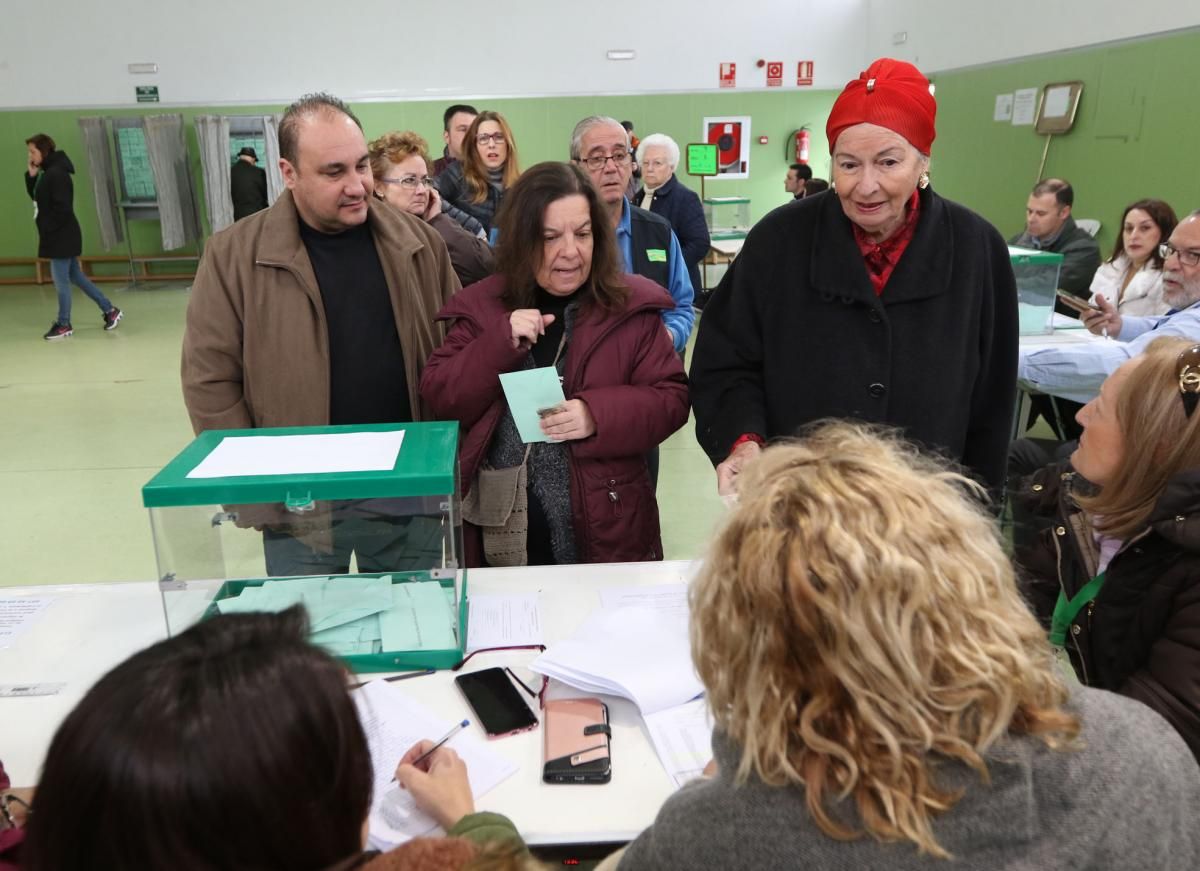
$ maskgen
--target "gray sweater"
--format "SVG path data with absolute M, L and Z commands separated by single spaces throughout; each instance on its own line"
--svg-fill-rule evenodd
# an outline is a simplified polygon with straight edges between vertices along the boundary
M 628 847 L 619 861 L 619 869 L 688 869 L 786 868 L 908 871 L 920 868 L 1007 869 L 1144 869 L 1190 871 L 1200 868 L 1200 767 L 1182 740 L 1161 717 L 1140 703 L 1102 691 L 1080 688 L 1072 707 L 1082 718 L 1085 749 L 1075 752 L 1054 752 L 1036 739 L 1009 739 L 989 754 L 990 787 L 959 763 L 947 763 L 942 782 L 967 790 L 960 802 L 935 821 L 935 837 L 955 857 L 952 863 L 919 854 L 911 843 L 882 843 L 867 837 L 844 843 L 826 836 L 810 819 L 801 788 L 772 788 L 754 780 L 739 789 L 727 775 L 688 785 L 666 802 L 653 825 Z M 721 734 L 713 736 L 714 753 L 722 772 L 733 772 L 739 751 Z M 835 808 L 834 819 L 853 820 L 848 807 Z

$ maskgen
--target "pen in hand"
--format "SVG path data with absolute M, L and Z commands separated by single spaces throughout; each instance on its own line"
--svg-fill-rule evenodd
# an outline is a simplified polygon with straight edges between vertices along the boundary
M 450 730 L 428 750 L 410 763 L 415 767 L 432 755 L 437 750 L 470 724 L 470 720 L 464 719 Z M 396 777 L 393 775 L 392 782 L 396 782 Z

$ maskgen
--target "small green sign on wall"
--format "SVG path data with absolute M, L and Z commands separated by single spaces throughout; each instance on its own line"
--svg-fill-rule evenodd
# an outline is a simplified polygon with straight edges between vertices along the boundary
M 136 99 L 138 103 L 147 103 L 151 102 L 155 103 L 159 102 L 159 91 L 158 86 L 138 86 L 135 88 L 136 94 Z
M 689 176 L 716 176 L 718 172 L 718 146 L 714 143 L 691 143 L 686 146 L 686 171 Z

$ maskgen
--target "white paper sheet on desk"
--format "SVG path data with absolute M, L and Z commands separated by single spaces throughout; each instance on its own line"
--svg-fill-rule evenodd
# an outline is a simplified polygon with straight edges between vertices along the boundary
M 374 789 L 369 821 L 369 841 L 371 847 L 384 851 L 413 838 L 433 832 L 439 827 L 432 818 L 417 809 L 410 793 L 392 781 L 399 760 L 408 749 L 422 739 L 437 740 L 454 725 L 452 721 L 440 718 L 396 687 L 378 679 L 353 692 L 360 720 L 367 738 L 374 771 Z M 473 795 L 477 800 L 517 771 L 516 765 L 489 748 L 475 736 L 463 730 L 447 743 L 465 762 Z
M 404 430 L 382 432 L 364 432 L 279 436 L 242 436 L 225 438 L 185 477 L 202 479 L 247 476 L 291 475 L 367 471 L 386 471 L 394 468 L 403 441 Z
M 515 594 L 471 594 L 469 598 L 469 613 L 467 652 L 488 648 L 543 644 L 538 592 Z
M 9 598 L 0 598 L 0 649 L 11 646 L 21 634 L 28 630 L 38 617 L 53 601 L 53 597 L 11 597 Z
M 691 662 L 686 611 L 666 610 L 641 606 L 597 610 L 590 615 L 571 637 L 554 644 L 530 665 L 532 670 L 587 692 L 618 695 L 632 700 L 644 715 L 678 705 L 697 697 L 704 690 Z
M 658 610 L 683 611 L 686 616 L 687 609 L 687 586 L 684 582 L 673 584 L 641 585 L 605 588 L 600 591 L 602 607 L 609 609 L 631 606 L 652 608 Z
M 706 699 L 701 698 L 684 704 L 644 716 L 644 720 L 656 751 L 664 767 L 675 783 L 677 788 L 703 775 L 703 769 L 712 758 L 711 742 L 713 726 Z

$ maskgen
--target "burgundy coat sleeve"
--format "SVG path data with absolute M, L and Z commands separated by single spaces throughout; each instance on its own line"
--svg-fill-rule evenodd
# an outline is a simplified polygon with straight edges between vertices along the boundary
M 511 329 L 507 312 L 485 312 L 478 317 L 458 317 L 443 343 L 430 357 L 421 376 L 420 395 L 438 419 L 458 420 L 464 428 L 471 428 L 502 395 L 499 373 L 515 370 L 529 352 L 512 348 Z
M 596 426 L 595 435 L 574 443 L 573 454 L 580 458 L 597 458 L 645 454 L 686 423 L 689 411 L 688 387 L 682 364 L 674 349 L 671 338 L 663 328 L 657 312 L 647 312 L 632 319 L 627 326 L 634 335 L 635 346 L 631 376 L 628 384 L 595 387 L 583 390 L 574 396 L 587 404 Z

